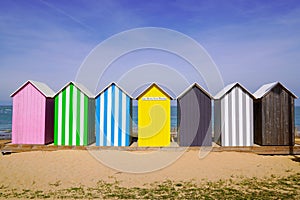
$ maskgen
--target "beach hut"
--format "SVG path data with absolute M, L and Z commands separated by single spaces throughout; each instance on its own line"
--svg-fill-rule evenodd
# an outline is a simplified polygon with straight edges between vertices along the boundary
M 247 89 L 238 83 L 234 83 L 227 86 L 223 89 L 215 96 L 214 107 L 214 138 L 216 143 L 222 146 L 253 146 L 253 103 L 254 97 Z
M 275 82 L 268 84 L 264 85 L 257 90 L 254 94 L 256 98 L 254 105 L 254 140 L 256 144 L 263 145 L 288 145 L 293 146 L 295 142 L 294 139 L 295 130 L 294 119 L 294 99 L 298 97 L 295 95 L 279 82 Z
M 179 146 L 212 146 L 212 129 L 211 125 L 212 103 L 212 96 L 200 86 L 195 82 L 177 97 L 177 111 L 178 135 L 179 139 L 178 140 Z
M 171 105 L 171 96 L 158 86 L 157 84 L 153 83 L 147 88 L 137 97 L 138 105 L 138 146 L 166 146 L 170 145 L 170 119 L 171 117 L 170 113 Z
M 131 118 L 132 114 L 132 97 L 128 94 L 122 89 L 113 82 L 98 94 L 95 99 L 96 103 L 96 146 L 129 146 L 131 142 L 131 132 L 132 122 Z
M 81 84 L 73 82 L 70 82 L 59 91 L 55 96 L 55 100 L 54 139 L 54 145 L 71 146 L 78 146 L 87 145 L 95 142 L 95 102 L 93 94 L 86 88 Z
M 39 82 L 30 80 L 25 83 L 10 96 L 13 98 L 13 105 L 12 128 L 12 144 L 45 144 L 53 142 L 53 118 L 54 102 L 53 97 L 55 94 L 53 90 L 49 88 L 46 84 Z

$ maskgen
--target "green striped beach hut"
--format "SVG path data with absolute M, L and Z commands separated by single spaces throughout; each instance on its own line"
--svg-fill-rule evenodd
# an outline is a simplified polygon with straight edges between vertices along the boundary
M 94 95 L 85 87 L 81 84 L 73 82 L 70 82 L 62 88 L 55 96 L 55 106 L 54 129 L 54 145 L 69 146 L 85 146 L 95 142 L 95 104 Z

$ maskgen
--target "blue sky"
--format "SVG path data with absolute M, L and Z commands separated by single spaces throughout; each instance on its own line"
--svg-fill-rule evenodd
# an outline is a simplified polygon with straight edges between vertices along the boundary
M 141 27 L 161 27 L 175 30 L 183 33 L 194 39 L 204 47 L 218 67 L 224 81 L 225 85 L 236 81 L 240 82 L 252 92 L 259 88 L 263 84 L 275 81 L 280 81 L 298 96 L 300 95 L 300 1 L 296 0 L 246 1 L 219 1 L 184 0 L 170 1 L 164 0 L 144 1 L 122 0 L 118 1 L 108 0 L 78 0 L 72 1 L 26 0 L 0 0 L 0 104 L 11 104 L 9 95 L 28 79 L 45 82 L 56 92 L 67 82 L 75 79 L 79 67 L 91 50 L 101 42 L 113 35 L 126 30 Z M 157 62 L 171 57 L 165 56 L 157 56 Z M 158 53 L 156 52 L 147 52 L 143 53 L 144 57 Z M 187 71 L 191 79 L 196 80 L 191 71 Z M 300 101 L 298 99 L 295 104 L 300 105 Z

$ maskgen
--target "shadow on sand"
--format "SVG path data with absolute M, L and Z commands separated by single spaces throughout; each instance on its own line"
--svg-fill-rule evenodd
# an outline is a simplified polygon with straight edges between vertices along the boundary
M 290 159 L 295 162 L 300 162 L 300 156 L 295 156 L 294 154 L 293 158 Z

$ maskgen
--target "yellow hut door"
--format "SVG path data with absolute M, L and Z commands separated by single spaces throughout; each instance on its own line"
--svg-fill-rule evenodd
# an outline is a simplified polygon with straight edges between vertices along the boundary
M 150 86 L 147 90 L 138 97 L 138 146 L 170 146 L 170 97 L 163 92 L 159 87 L 155 85 Z

